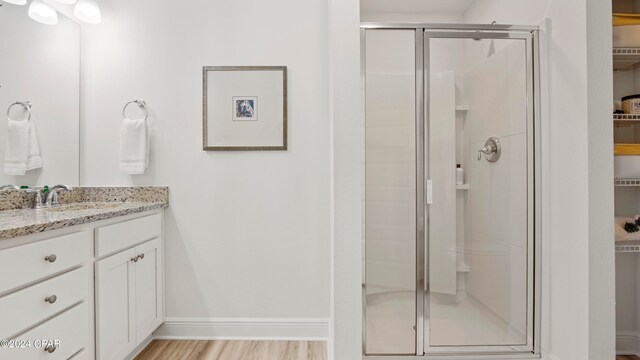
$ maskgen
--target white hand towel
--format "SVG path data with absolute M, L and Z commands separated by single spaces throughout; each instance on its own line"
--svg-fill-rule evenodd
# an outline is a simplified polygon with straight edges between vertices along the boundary
M 39 143 L 37 139 L 36 132 L 34 125 L 29 121 L 29 150 L 27 159 L 26 164 L 26 170 L 31 170 L 43 167 L 43 162 L 40 153 Z
M 28 169 L 27 165 L 29 157 L 32 153 L 33 149 L 31 142 L 37 150 L 38 146 L 33 129 L 30 122 L 22 120 L 19 121 L 9 120 L 7 126 L 8 132 L 5 153 L 4 173 L 7 175 L 24 175 Z M 32 168 L 38 164 L 35 161 L 29 164 Z M 35 151 L 39 154 L 39 150 Z M 40 166 L 42 165 L 40 159 Z
M 120 135 L 120 171 L 125 174 L 143 174 L 148 167 L 149 161 L 149 145 L 146 120 L 142 119 L 138 120 L 124 119 L 122 123 Z

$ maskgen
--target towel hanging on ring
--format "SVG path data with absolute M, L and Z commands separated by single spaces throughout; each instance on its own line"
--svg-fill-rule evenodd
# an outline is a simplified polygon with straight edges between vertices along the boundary
M 120 134 L 120 161 L 119 168 L 122 173 L 133 175 L 144 174 L 149 165 L 149 136 L 147 124 L 148 112 L 145 100 L 135 100 L 127 103 L 123 109 L 123 119 Z M 145 111 L 145 117 L 142 119 L 130 119 L 126 117 L 125 112 L 128 105 L 133 103 L 137 104 L 141 109 Z

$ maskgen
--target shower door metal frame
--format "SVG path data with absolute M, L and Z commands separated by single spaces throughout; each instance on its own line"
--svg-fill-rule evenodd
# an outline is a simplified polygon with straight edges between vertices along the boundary
M 536 47 L 533 42 L 537 40 L 537 30 L 514 30 L 512 25 L 509 30 L 493 30 L 437 28 L 424 28 L 424 73 L 425 93 L 424 97 L 425 119 L 427 132 L 424 147 L 425 151 L 429 150 L 430 108 L 428 88 L 430 81 L 429 61 L 430 39 L 496 39 L 519 40 L 525 42 L 526 76 L 526 93 L 527 101 L 526 118 L 527 140 L 527 281 L 526 312 L 527 316 L 526 337 L 526 343 L 514 345 L 452 346 L 442 346 L 432 347 L 427 343 L 424 348 L 424 353 L 430 355 L 452 355 L 479 354 L 497 356 L 501 354 L 537 354 L 540 350 L 535 348 L 541 338 L 536 334 L 535 327 L 539 322 L 534 317 L 541 312 L 534 308 L 541 303 L 536 300 L 536 290 L 535 281 L 540 278 L 536 274 L 536 249 L 535 245 L 540 243 L 536 238 L 535 226 L 536 222 L 535 209 L 536 209 L 535 192 L 536 187 L 533 181 L 536 173 L 535 168 L 536 161 L 535 152 L 536 130 L 539 126 L 535 118 L 539 112 L 536 108 L 535 82 L 534 78 L 538 72 L 535 67 L 538 62 Z M 426 293 L 430 293 L 429 281 L 428 258 L 426 251 L 418 253 L 424 255 L 425 270 L 424 275 Z M 425 228 L 426 240 L 425 248 L 428 252 L 430 239 Z M 424 304 L 424 314 L 429 308 L 429 297 L 426 297 Z M 430 162 L 427 162 L 426 177 L 430 172 Z M 424 328 L 425 334 L 429 329 L 426 322 Z M 425 315 L 425 322 L 431 317 Z M 489 25 L 490 29 L 495 25 Z
M 540 117 L 541 113 L 540 96 L 540 63 L 539 26 L 529 26 L 493 24 L 430 24 L 396 23 L 361 23 L 362 58 L 364 56 L 366 29 L 405 30 L 413 29 L 415 33 L 416 101 L 416 279 L 416 355 L 366 355 L 366 303 L 365 280 L 363 286 L 363 359 L 371 360 L 414 359 L 482 360 L 509 359 L 536 359 L 540 357 L 541 322 L 541 176 Z M 428 299 L 425 295 L 429 293 L 429 268 L 427 252 L 429 247 L 428 226 L 428 211 L 426 195 L 427 180 L 431 170 L 425 154 L 429 147 L 429 41 L 434 38 L 471 39 L 509 39 L 525 41 L 526 54 L 527 98 L 527 217 L 527 343 L 515 346 L 457 346 L 432 348 L 426 341 Z

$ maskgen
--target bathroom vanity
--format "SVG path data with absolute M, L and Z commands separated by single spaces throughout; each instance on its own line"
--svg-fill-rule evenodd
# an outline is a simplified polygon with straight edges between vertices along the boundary
M 63 203 L 60 207 L 45 209 L 20 209 L 0 211 L 0 286 L 0 358 L 6 359 L 125 359 L 146 345 L 155 329 L 162 324 L 164 313 L 163 219 L 164 209 L 168 204 L 167 188 L 155 187 L 151 197 L 123 201 L 114 188 L 94 188 L 86 193 L 67 195 L 67 201 L 75 197 L 84 201 Z M 148 193 L 150 188 L 138 188 Z M 14 194 L 17 199 L 22 194 Z M 82 193 L 83 189 L 73 191 Z

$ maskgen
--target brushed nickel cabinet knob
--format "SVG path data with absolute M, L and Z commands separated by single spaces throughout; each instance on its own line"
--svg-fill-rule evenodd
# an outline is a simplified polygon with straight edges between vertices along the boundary
M 46 261 L 51 262 L 49 263 L 54 263 L 56 261 L 57 257 L 55 254 L 52 254 L 47 256 L 43 259 Z
M 49 345 L 44 348 L 45 353 L 46 352 L 51 353 L 56 352 L 54 351 L 58 348 L 57 347 L 53 345 Z
M 57 297 L 56 295 L 52 295 L 50 296 L 49 296 L 45 298 L 45 302 L 52 304 L 53 304 L 57 301 Z

